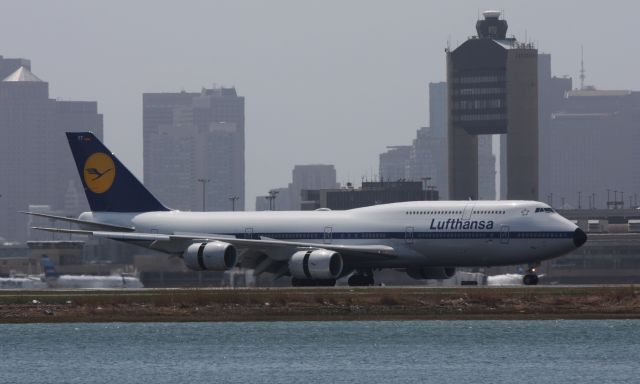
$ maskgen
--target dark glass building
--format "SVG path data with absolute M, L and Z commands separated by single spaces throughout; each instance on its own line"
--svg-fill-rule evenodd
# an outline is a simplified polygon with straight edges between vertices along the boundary
M 500 18 L 500 11 L 486 11 L 476 25 L 478 35 L 469 39 L 454 50 L 447 50 L 449 177 L 449 192 L 452 199 L 477 199 L 479 195 L 478 162 L 478 135 L 506 134 L 506 148 L 501 148 L 506 154 L 506 170 L 501 168 L 501 176 L 507 180 L 507 199 L 538 200 L 538 124 L 537 51 L 531 44 L 518 42 L 515 38 L 506 36 L 507 22 Z

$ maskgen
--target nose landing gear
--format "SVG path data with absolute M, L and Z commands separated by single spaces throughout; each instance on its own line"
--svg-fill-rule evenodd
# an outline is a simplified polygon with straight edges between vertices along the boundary
M 523 284 L 526 285 L 537 285 L 539 280 L 539 278 L 536 272 L 537 267 L 539 267 L 539 264 L 530 264 L 528 269 L 526 273 L 523 277 Z

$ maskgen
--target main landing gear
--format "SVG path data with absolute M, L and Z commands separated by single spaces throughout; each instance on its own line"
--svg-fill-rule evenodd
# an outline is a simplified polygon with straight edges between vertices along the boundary
M 540 264 L 530 264 L 528 269 L 526 273 L 523 277 L 523 284 L 526 285 L 537 285 L 539 280 L 539 278 L 536 272 L 536 270 L 539 265 Z
M 320 286 L 322 287 L 335 286 L 336 280 L 334 279 L 304 279 L 292 278 L 291 283 L 292 287 L 311 287 Z
M 374 286 L 374 281 L 373 272 L 370 270 L 366 271 L 358 271 L 351 276 L 348 280 L 348 286 Z

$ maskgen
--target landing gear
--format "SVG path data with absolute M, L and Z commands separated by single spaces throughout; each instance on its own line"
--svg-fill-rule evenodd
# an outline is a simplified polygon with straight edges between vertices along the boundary
M 374 286 L 374 280 L 372 271 L 367 271 L 363 272 L 359 271 L 354 274 L 348 279 L 348 286 Z
M 526 274 L 523 277 L 523 284 L 526 285 L 537 285 L 539 280 L 539 278 L 537 274 L 536 275 L 536 270 L 539 265 L 540 264 L 530 264 Z
M 539 279 L 538 275 L 534 274 L 527 274 L 523 276 L 523 284 L 526 285 L 537 285 L 539 280 Z
M 323 286 L 321 287 L 328 286 L 335 286 L 336 280 L 334 279 L 304 279 L 292 278 L 291 283 L 292 287 L 308 287 Z

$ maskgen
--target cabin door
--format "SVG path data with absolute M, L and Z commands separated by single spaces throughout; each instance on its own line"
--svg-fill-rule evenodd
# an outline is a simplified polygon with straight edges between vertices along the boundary
M 253 232 L 254 232 L 252 227 L 247 227 L 249 228 L 245 228 L 245 239 L 253 239 Z
M 330 226 L 328 226 L 324 228 L 324 237 L 323 239 L 325 244 L 330 244 L 332 241 L 332 227 Z
M 462 220 L 470 220 L 473 209 L 475 205 L 475 202 L 470 202 L 466 204 L 466 205 L 463 212 Z
M 510 234 L 510 230 L 508 225 L 501 225 L 500 236 L 500 243 L 503 244 L 509 244 Z
M 405 234 L 405 239 L 406 243 L 411 244 L 413 243 L 414 239 L 414 227 L 410 226 L 408 227 L 406 227 Z

